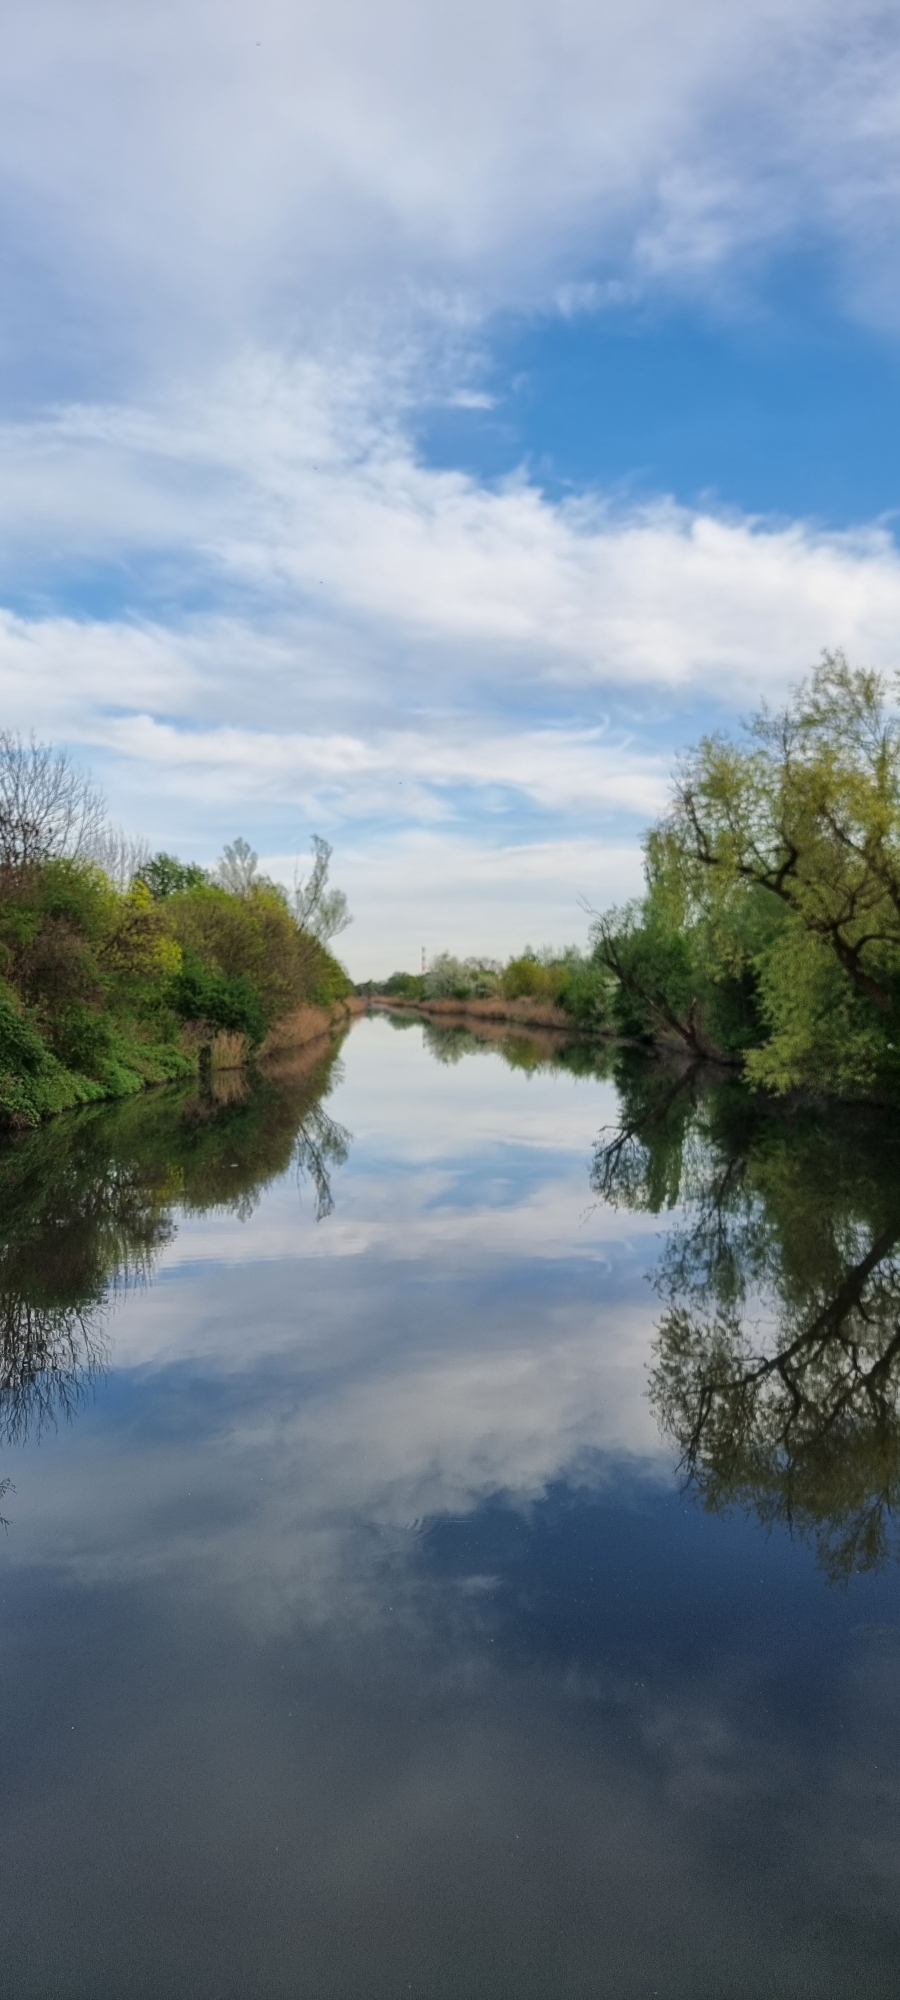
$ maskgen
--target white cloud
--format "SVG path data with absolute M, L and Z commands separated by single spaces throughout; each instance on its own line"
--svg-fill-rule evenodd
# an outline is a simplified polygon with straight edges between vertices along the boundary
M 234 696 L 242 679 L 254 692 L 257 674 L 288 677 L 298 649 L 336 645 L 338 671 L 355 671 L 370 691 L 385 660 L 394 692 L 399 671 L 416 684 L 419 705 L 440 705 L 474 682 L 504 703 L 529 692 L 624 685 L 721 688 L 723 673 L 737 678 L 746 697 L 797 672 L 825 638 L 888 661 L 900 605 L 900 565 L 891 535 L 879 526 L 844 533 L 689 510 L 664 501 L 617 511 L 597 496 L 555 502 L 523 476 L 493 485 L 423 464 L 373 388 L 309 367 L 279 369 L 272 360 L 251 364 L 219 381 L 198 408 L 77 410 L 5 431 L 0 485 L 0 536 L 11 579 L 42 560 L 49 586 L 102 561 L 162 596 L 179 565 L 185 584 L 215 592 L 223 609 L 165 625 L 133 616 L 127 622 L 4 619 L 5 656 L 15 665 L 59 661 L 80 647 L 79 674 L 100 697 L 125 668 L 130 702 L 158 692 L 166 709 L 218 703 L 223 672 Z M 302 685 L 304 714 L 318 689 Z
M 675 12 L 661 0 L 636 0 L 627 11 L 587 0 L 437 0 L 424 11 L 405 0 L 339 0 L 327 9 L 260 0 L 251 13 L 231 0 L 188 0 L 127 13 L 105 0 L 19 11 L 6 40 L 0 124 L 0 170 L 9 188 L 7 238 L 32 330 L 40 345 L 50 297 L 80 325 L 103 324 L 103 343 L 151 354 L 233 342 L 234 333 L 284 337 L 325 306 L 423 299 L 454 316 L 551 297 L 557 286 L 585 280 L 585 265 L 612 261 L 637 277 L 719 268 L 743 248 L 774 243 L 809 222 L 854 250 L 896 228 L 897 26 L 874 0 L 688 1 Z
M 900 607 L 900 561 L 886 528 L 839 532 L 687 510 L 664 500 L 630 510 L 614 509 L 599 496 L 554 501 L 523 475 L 496 485 L 422 463 L 402 429 L 397 401 L 371 381 L 311 364 L 282 368 L 270 356 L 225 373 L 190 410 L 177 398 L 154 408 L 102 407 L 6 428 L 0 478 L 0 541 L 8 578 L 25 578 L 40 565 L 48 590 L 101 562 L 157 598 L 203 590 L 221 608 L 166 624 L 132 616 L 112 640 L 109 615 L 98 621 L 87 648 L 71 623 L 4 621 L 5 656 L 17 666 L 43 635 L 48 663 L 81 644 L 81 667 L 99 691 L 111 675 L 147 692 L 157 671 L 163 708 L 203 719 L 225 702 L 228 721 L 259 712 L 259 675 L 280 684 L 279 727 L 314 722 L 319 708 L 354 681 L 356 700 L 411 699 L 416 708 L 446 711 L 477 688 L 480 707 L 521 705 L 536 693 L 578 695 L 624 685 L 721 692 L 725 676 L 744 700 L 801 672 L 825 642 L 890 663 Z
M 404 370 L 381 397 L 366 368 L 279 367 L 270 356 L 219 377 L 202 400 L 78 409 L 6 429 L 0 481 L 0 542 L 11 581 L 43 573 L 48 593 L 141 580 L 147 609 L 124 614 L 0 613 L 0 697 L 9 722 L 67 739 L 101 767 L 117 815 L 158 841 L 213 855 L 240 824 L 280 872 L 314 826 L 335 837 L 372 919 L 346 940 L 356 970 L 375 941 L 393 940 L 391 956 L 439 928 L 441 898 L 458 949 L 512 949 L 523 931 L 572 936 L 578 896 L 611 877 L 617 890 L 635 887 L 638 832 L 663 807 L 671 753 L 696 727 L 698 706 L 734 717 L 765 694 L 777 699 L 829 643 L 882 668 L 894 667 L 900 612 L 900 557 L 886 528 L 842 532 L 685 510 L 667 501 L 623 511 L 596 497 L 556 501 L 524 477 L 497 485 L 423 464 L 403 430 Z M 463 884 L 477 938 L 458 935 Z M 386 873 L 373 887 L 367 853 Z

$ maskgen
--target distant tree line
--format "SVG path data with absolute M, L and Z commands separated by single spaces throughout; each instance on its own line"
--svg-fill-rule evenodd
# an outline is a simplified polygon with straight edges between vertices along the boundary
M 462 960 L 445 951 L 435 956 L 423 975 L 397 971 L 380 982 L 370 981 L 356 991 L 377 994 L 397 1000 L 450 999 L 461 1001 L 495 998 L 509 1000 L 530 999 L 561 1008 L 582 1026 L 603 1029 L 609 1024 L 609 978 L 593 957 L 572 946 L 561 949 L 525 947 L 504 965 L 493 959 L 472 957 Z

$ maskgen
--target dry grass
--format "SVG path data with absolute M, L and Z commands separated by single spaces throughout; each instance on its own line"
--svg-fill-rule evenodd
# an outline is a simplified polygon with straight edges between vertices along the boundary
M 572 1034 L 575 1025 L 565 1011 L 549 1002 L 526 997 L 510 1000 L 497 998 L 467 1000 L 439 999 L 397 1003 L 402 1011 L 411 1010 L 424 1013 L 427 1017 L 468 1019 L 474 1022 L 514 1022 L 524 1027 L 547 1028 Z
M 365 1010 L 367 1003 L 352 995 L 348 1000 L 337 1002 L 331 1008 L 306 1005 L 273 1024 L 259 1050 L 259 1056 L 264 1059 L 277 1058 L 308 1043 L 330 1035 L 346 1023 L 348 1018 Z
M 213 1072 L 236 1070 L 245 1066 L 250 1052 L 250 1043 L 247 1036 L 237 1033 L 222 1030 L 218 1033 L 210 1044 L 210 1064 Z
M 244 1101 L 249 1094 L 249 1085 L 246 1073 L 237 1067 L 224 1070 L 213 1071 L 210 1078 L 210 1093 L 214 1102 L 220 1106 L 231 1105 Z
M 330 1036 L 352 1016 L 365 1011 L 367 1002 L 352 995 L 348 1000 L 336 1003 L 331 1008 L 306 1005 L 274 1024 L 256 1054 L 261 1058 L 274 1059 L 290 1056 L 292 1051 Z M 212 1037 L 207 1022 L 188 1022 L 183 1025 L 179 1035 L 179 1046 L 185 1054 L 196 1055 L 201 1048 L 210 1048 L 210 1068 L 213 1075 L 237 1071 L 245 1067 L 251 1057 L 251 1046 L 247 1036 L 222 1030 Z

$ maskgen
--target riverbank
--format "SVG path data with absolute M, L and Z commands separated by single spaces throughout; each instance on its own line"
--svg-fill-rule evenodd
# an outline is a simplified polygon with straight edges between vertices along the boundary
M 309 1005 L 298 1008 L 273 1025 L 258 1049 L 254 1050 L 247 1036 L 222 1030 L 210 1039 L 202 1024 L 186 1023 L 176 1046 L 158 1047 L 151 1044 L 134 1044 L 128 1051 L 128 1066 L 111 1064 L 99 1079 L 67 1071 L 41 1050 L 42 1063 L 52 1072 L 53 1091 L 45 1091 L 44 1102 L 33 1103 L 13 1076 L 0 1078 L 7 1090 L 0 1097 L 0 1130 L 15 1131 L 41 1124 L 46 1119 L 88 1103 L 98 1103 L 141 1094 L 144 1090 L 197 1077 L 207 1085 L 260 1063 L 265 1070 L 281 1066 L 300 1050 L 306 1051 L 339 1035 L 355 1016 L 366 1011 L 366 1002 L 352 995 L 324 1006 Z
M 485 999 L 457 1000 L 451 998 L 394 1000 L 389 997 L 373 996 L 365 1005 L 388 1012 L 414 1013 L 428 1019 L 468 1020 L 474 1023 L 508 1023 L 524 1028 L 552 1029 L 568 1035 L 583 1034 L 586 1029 L 562 1008 L 551 1003 L 524 997 L 508 1001 L 499 996 Z
M 256 1060 L 262 1062 L 278 1059 L 297 1049 L 334 1034 L 349 1024 L 350 1020 L 366 1012 L 369 1002 L 357 996 L 351 995 L 326 1007 L 310 1005 L 303 1006 L 273 1024 L 256 1054 Z

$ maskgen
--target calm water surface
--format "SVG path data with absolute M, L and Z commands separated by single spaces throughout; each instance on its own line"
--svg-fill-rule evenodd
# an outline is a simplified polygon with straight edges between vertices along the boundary
M 340 1050 L 205 1103 L 173 1092 L 63 1120 L 0 1153 L 0 1514 L 1 1993 L 22 1996 L 469 2000 L 895 1995 L 900 1981 L 900 1599 L 894 1523 L 900 1484 L 900 1138 L 884 1122 L 764 1116 L 727 1088 L 621 1057 L 615 1076 L 586 1058 L 377 1019 L 359 1021 Z

